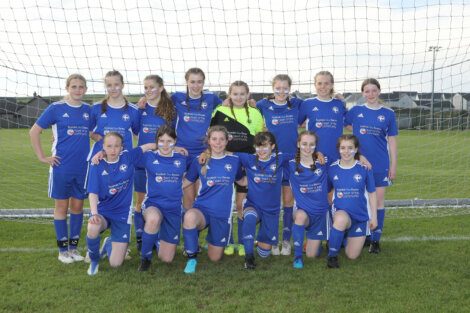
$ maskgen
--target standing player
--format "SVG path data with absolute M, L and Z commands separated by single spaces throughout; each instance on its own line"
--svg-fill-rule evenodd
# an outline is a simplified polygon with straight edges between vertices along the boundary
M 81 261 L 85 258 L 78 253 L 77 248 L 83 222 L 83 201 L 87 196 L 84 187 L 87 164 L 86 159 L 89 152 L 89 142 L 90 106 L 82 101 L 87 89 L 85 78 L 79 74 L 71 74 L 66 81 L 66 90 L 68 94 L 63 100 L 52 103 L 41 115 L 29 132 L 32 146 L 36 155 L 40 161 L 50 166 L 49 177 L 49 196 L 55 200 L 54 219 L 54 225 L 59 253 L 58 259 L 64 263 L 71 263 L 75 261 Z M 52 145 L 52 155 L 48 157 L 45 156 L 40 143 L 40 132 L 52 125 L 54 141 Z M 67 212 L 70 207 L 70 235 L 67 224 Z
M 249 106 L 247 102 L 249 98 L 249 87 L 244 81 L 235 81 L 230 85 L 228 93 L 228 106 L 218 106 L 213 115 L 211 125 L 220 125 L 226 127 L 229 134 L 229 140 L 226 150 L 232 152 L 242 152 L 251 154 L 255 152 L 253 145 L 253 140 L 256 134 L 263 130 L 263 118 L 258 110 Z M 236 185 L 236 206 L 238 218 L 237 220 L 238 226 L 238 243 L 237 248 L 239 256 L 245 256 L 245 251 L 242 242 L 243 216 L 243 202 L 246 197 L 247 191 L 247 187 Z M 231 242 L 225 249 L 224 253 L 227 255 L 233 255 L 235 245 Z M 233 241 L 233 236 L 230 237 Z
M 222 102 L 214 93 L 203 91 L 205 76 L 204 72 L 199 68 L 190 68 L 185 74 L 185 78 L 187 86 L 186 92 L 176 92 L 171 97 L 176 109 L 177 117 L 176 123 L 177 145 L 188 150 L 190 158 L 190 162 L 197 156 L 206 149 L 204 141 L 208 127 L 209 128 L 213 110 Z M 183 206 L 185 210 L 192 208 L 192 204 L 196 195 L 197 184 L 193 184 L 184 190 L 183 201 Z
M 321 240 L 327 240 L 327 236 L 330 227 L 329 214 L 328 189 L 327 166 L 319 161 L 319 154 L 316 150 L 318 139 L 317 135 L 313 132 L 307 130 L 300 133 L 297 142 L 297 153 L 295 159 L 290 161 L 288 169 L 289 179 L 295 199 L 296 207 L 294 214 L 294 224 L 292 229 L 294 246 L 294 259 L 293 266 L 296 270 L 304 268 L 303 257 L 303 250 L 304 232 L 307 238 L 306 251 L 306 257 L 317 257 L 321 251 Z
M 162 261 L 168 263 L 173 260 L 179 240 L 181 225 L 181 219 L 182 179 L 187 167 L 187 158 L 181 154 L 174 151 L 176 140 L 176 135 L 174 129 L 169 125 L 163 125 L 158 130 L 156 137 L 158 151 L 150 151 L 144 154 L 139 165 L 146 170 L 147 184 L 147 195 L 142 207 L 145 225 L 142 237 L 142 244 L 141 263 L 138 271 L 147 271 L 151 265 L 152 253 L 153 248 L 157 239 L 160 240 L 158 255 Z
M 373 173 L 358 162 L 359 158 L 359 140 L 353 135 L 342 135 L 338 140 L 338 148 L 341 158 L 330 166 L 328 170 L 328 174 L 329 182 L 334 189 L 333 196 L 333 226 L 330 232 L 328 259 L 327 266 L 330 268 L 338 268 L 339 265 L 337 256 L 340 250 L 346 232 L 347 241 L 345 249 L 346 255 L 351 259 L 356 259 L 361 253 L 366 237 L 366 231 L 369 226 L 373 231 L 377 226 L 377 200 Z M 368 210 L 368 202 L 370 209 L 370 216 Z M 364 194 L 368 191 L 368 197 Z
M 199 178 L 201 182 L 201 187 L 192 209 L 185 212 L 183 223 L 184 246 L 188 260 L 184 272 L 188 274 L 195 273 L 197 264 L 198 242 L 198 236 L 200 231 L 208 227 L 208 234 L 206 238 L 208 245 L 208 256 L 211 261 L 217 261 L 222 259 L 224 248 L 229 241 L 232 216 L 232 198 L 234 190 L 233 186 L 235 181 L 243 185 L 240 161 L 238 157 L 233 155 L 227 155 L 225 150 L 228 142 L 228 133 L 224 126 L 212 126 L 208 131 L 207 137 L 209 146 L 209 156 L 202 165 L 195 158 L 189 169 L 184 180 L 184 187 L 190 186 Z
M 287 75 L 283 74 L 279 74 L 272 80 L 273 95 L 257 102 L 256 106 L 261 112 L 265 120 L 266 128 L 275 135 L 279 151 L 285 153 L 293 155 L 296 153 L 296 143 L 298 135 L 299 109 L 302 100 L 295 98 L 290 98 L 289 95 L 292 82 L 291 78 Z M 291 246 L 290 242 L 293 219 L 292 215 L 294 201 L 288 180 L 284 179 L 283 184 L 282 198 L 283 206 L 283 237 L 282 248 L 279 253 L 279 246 L 273 246 L 272 251 L 273 255 L 290 255 L 291 251 Z
M 374 175 L 375 185 L 377 189 L 377 203 L 378 207 L 377 216 L 378 224 L 375 230 L 371 235 L 371 244 L 369 250 L 370 253 L 380 253 L 380 247 L 379 243 L 383 229 L 385 214 L 384 202 L 385 196 L 385 187 L 390 186 L 392 181 L 396 177 L 397 161 L 397 139 L 398 131 L 396 123 L 395 113 L 390 109 L 381 105 L 379 100 L 380 90 L 380 84 L 375 78 L 369 78 L 362 83 L 361 90 L 366 103 L 362 105 L 355 106 L 346 114 L 346 124 L 352 126 L 353 133 L 358 139 L 361 145 L 360 152 L 371 162 Z
M 319 139 L 317 150 L 323 153 L 327 158 L 329 164 L 339 159 L 339 154 L 336 148 L 337 139 L 343 134 L 344 122 L 346 111 L 344 104 L 340 99 L 334 98 L 335 93 L 334 88 L 334 79 L 332 74 L 327 71 L 319 71 L 314 78 L 314 85 L 318 96 L 304 100 L 300 108 L 299 117 L 300 125 L 306 120 L 306 129 L 315 133 Z
M 160 127 L 166 124 L 173 125 L 175 120 L 175 111 L 174 106 L 169 95 L 165 89 L 163 79 L 157 75 L 149 75 L 144 78 L 145 101 L 142 107 L 139 111 L 140 115 L 140 126 L 138 138 L 138 146 L 145 144 L 155 142 L 156 135 Z M 136 198 L 134 216 L 134 222 L 136 237 L 137 248 L 140 252 L 142 243 L 142 234 L 144 226 L 144 222 L 141 210 L 142 203 L 144 199 L 146 191 L 146 173 L 144 168 L 136 166 L 134 178 L 134 188 L 136 192 Z
M 130 238 L 130 232 L 132 217 L 132 190 L 134 170 L 135 165 L 146 151 L 157 148 L 155 144 L 147 144 L 129 151 L 123 149 L 123 138 L 118 132 L 108 132 L 103 139 L 104 158 L 96 164 L 91 163 L 87 180 L 87 186 L 89 194 L 90 210 L 90 217 L 88 223 L 87 242 L 90 264 L 87 273 L 91 276 L 98 274 L 99 260 L 107 254 L 111 267 L 119 267 L 124 260 Z M 111 236 L 104 239 L 101 251 L 99 251 L 100 239 L 100 233 L 107 229 L 111 228 Z

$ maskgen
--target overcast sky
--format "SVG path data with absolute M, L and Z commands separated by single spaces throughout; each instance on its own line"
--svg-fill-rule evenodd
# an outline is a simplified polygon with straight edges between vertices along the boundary
M 185 70 L 196 65 L 206 72 L 206 86 L 214 90 L 226 90 L 231 81 L 241 79 L 247 82 L 253 91 L 269 91 L 271 78 L 278 73 L 288 73 L 294 80 L 293 88 L 305 92 L 314 92 L 312 82 L 314 74 L 320 70 L 330 70 L 334 75 L 338 92 L 357 91 L 363 78 L 379 77 L 384 91 L 399 90 L 431 91 L 432 52 L 427 51 L 429 46 L 442 46 L 436 57 L 436 92 L 470 92 L 470 1 L 358 1 L 230 0 L 176 0 L 172 1 L 76 0 L 50 1 L 0 0 L 0 96 L 30 96 L 35 91 L 44 96 L 63 94 L 64 80 L 70 73 L 79 72 L 89 79 L 89 93 L 104 93 L 102 78 L 108 70 L 115 69 L 123 72 L 127 84 L 125 93 L 138 93 L 142 91 L 142 79 L 149 74 L 158 74 L 163 77 L 169 90 L 179 90 L 183 87 Z

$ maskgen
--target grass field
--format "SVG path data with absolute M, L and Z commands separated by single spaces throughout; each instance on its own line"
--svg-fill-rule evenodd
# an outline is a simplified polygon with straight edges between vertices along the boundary
M 402 131 L 399 136 L 399 150 L 398 175 L 394 185 L 388 189 L 386 199 L 411 199 L 468 198 L 470 194 L 470 133 L 466 131 L 448 131 L 442 132 L 420 131 Z M 48 167 L 37 160 L 33 152 L 29 142 L 28 130 L 22 129 L 9 130 L 1 128 L 0 133 L 0 188 L 2 192 L 0 196 L 0 208 L 41 208 L 52 207 L 53 203 L 47 196 Z M 51 139 L 51 132 L 46 130 L 41 137 L 43 143 L 44 151 L 50 151 Z
M 325 258 L 307 261 L 304 270 L 293 270 L 291 257 L 279 256 L 257 261 L 258 268 L 250 273 L 242 269 L 243 259 L 237 256 L 226 257 L 218 264 L 209 263 L 205 253 L 201 254 L 197 274 L 188 277 L 183 272 L 185 261 L 179 250 L 174 264 L 166 265 L 154 260 L 150 272 L 144 273 L 137 272 L 139 261 L 134 248 L 131 261 L 126 261 L 121 269 L 111 269 L 105 260 L 101 261 L 99 275 L 90 278 L 86 273 L 87 265 L 83 263 L 64 265 L 57 261 L 53 238 L 53 228 L 50 221 L 20 220 L 0 220 L 0 254 L 1 258 L 0 275 L 0 312 L 416 312 L 468 312 L 470 305 L 470 213 L 468 209 L 449 212 L 448 216 L 401 218 L 407 214 L 394 209 L 388 216 L 382 254 L 372 256 L 365 251 L 357 261 L 347 261 L 342 253 L 340 257 L 341 268 L 337 270 L 326 270 Z

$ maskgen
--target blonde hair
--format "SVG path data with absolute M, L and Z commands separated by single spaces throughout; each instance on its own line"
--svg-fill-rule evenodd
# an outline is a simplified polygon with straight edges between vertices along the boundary
M 227 141 L 229 136 L 227 129 L 223 126 L 219 125 L 214 125 L 209 128 L 207 132 L 207 140 L 208 142 L 210 138 L 213 132 L 222 132 L 224 135 Z M 205 161 L 202 165 L 201 170 L 201 174 L 205 176 L 207 173 L 207 167 L 209 163 L 212 154 L 210 145 L 209 145 L 207 150 L 209 153 L 205 159 Z
M 333 86 L 334 84 L 334 78 L 331 72 L 327 71 L 319 71 L 314 77 L 314 83 L 316 83 L 316 80 L 318 76 L 327 76 L 329 77 L 332 84 Z M 335 92 L 334 88 L 331 88 L 329 96 L 330 95 L 332 98 L 335 94 Z

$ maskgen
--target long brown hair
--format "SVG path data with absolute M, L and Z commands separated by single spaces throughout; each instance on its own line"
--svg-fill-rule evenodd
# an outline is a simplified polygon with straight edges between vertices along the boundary
M 121 83 L 124 85 L 124 81 L 123 76 L 120 72 L 116 70 L 113 70 L 106 73 L 104 80 L 106 80 L 106 78 L 115 76 L 119 77 Z M 107 103 L 109 99 L 109 94 L 102 100 L 101 105 L 101 114 L 105 113 L 107 110 Z M 128 107 L 128 101 L 126 97 L 124 95 L 123 97 L 125 101 L 125 105 L 124 108 L 127 109 Z
M 223 126 L 219 125 L 214 125 L 209 128 L 207 132 L 206 140 L 209 141 L 210 138 L 213 132 L 223 132 L 227 141 L 229 136 L 227 129 Z M 210 145 L 208 145 L 208 149 L 209 154 L 202 165 L 201 170 L 201 174 L 205 176 L 207 173 L 207 167 L 209 163 L 211 156 L 212 153 Z
M 350 134 L 342 134 L 338 139 L 336 146 L 337 150 L 339 150 L 340 145 L 342 141 L 352 141 L 357 151 L 354 157 L 355 160 L 360 160 L 361 153 L 360 155 L 359 150 L 359 142 L 358 138 L 354 135 Z
M 144 80 L 151 80 L 161 87 L 163 87 L 160 98 L 155 110 L 154 114 L 160 116 L 164 119 L 169 123 L 171 123 L 175 117 L 176 114 L 172 100 L 168 93 L 164 87 L 164 83 L 162 78 L 158 75 L 149 75 L 144 78 Z

